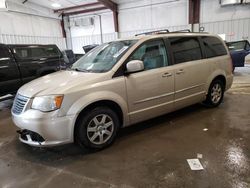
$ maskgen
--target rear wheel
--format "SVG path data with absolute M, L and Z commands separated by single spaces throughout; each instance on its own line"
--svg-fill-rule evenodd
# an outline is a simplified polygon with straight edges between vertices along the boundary
M 214 80 L 211 84 L 209 88 L 209 89 L 205 102 L 204 102 L 207 106 L 212 107 L 217 107 L 222 102 L 224 95 L 224 89 L 225 87 L 222 81 L 220 80 Z
M 101 149 L 106 147 L 113 143 L 117 134 L 118 129 L 119 125 L 119 120 L 117 115 L 114 111 L 109 108 L 105 107 L 97 107 L 82 115 L 77 123 L 77 126 L 76 139 L 79 145 L 82 146 L 89 148 L 96 149 Z

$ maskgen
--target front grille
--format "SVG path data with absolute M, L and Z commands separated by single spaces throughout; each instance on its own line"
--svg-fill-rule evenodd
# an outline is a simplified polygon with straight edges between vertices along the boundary
M 18 114 L 17 115 L 22 113 L 26 104 L 27 103 L 29 98 L 21 95 L 17 94 L 14 101 L 12 108 L 12 111 L 14 114 Z

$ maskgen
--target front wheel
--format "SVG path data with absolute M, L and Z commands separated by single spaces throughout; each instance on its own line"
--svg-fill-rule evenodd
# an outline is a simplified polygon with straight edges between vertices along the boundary
M 117 115 L 114 111 L 109 108 L 105 107 L 97 107 L 82 115 L 77 123 L 76 135 L 76 139 L 79 145 L 82 146 L 92 149 L 102 149 L 110 145 L 115 139 L 118 130 L 119 124 L 119 120 Z
M 222 102 L 224 95 L 224 89 L 225 87 L 222 81 L 220 80 L 214 80 L 211 84 L 209 88 L 209 89 L 205 102 L 204 102 L 207 106 L 212 107 L 217 107 Z

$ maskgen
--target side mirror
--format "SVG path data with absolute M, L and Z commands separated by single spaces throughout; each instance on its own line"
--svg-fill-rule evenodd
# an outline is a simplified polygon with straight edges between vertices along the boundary
M 138 60 L 133 60 L 129 62 L 128 62 L 126 66 L 127 72 L 128 73 L 130 73 L 142 71 L 144 70 L 144 65 L 142 61 Z

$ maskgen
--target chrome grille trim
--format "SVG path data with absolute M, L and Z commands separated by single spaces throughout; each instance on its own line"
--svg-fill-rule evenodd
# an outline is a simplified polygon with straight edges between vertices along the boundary
M 19 94 L 17 94 L 13 103 L 12 110 L 13 113 L 17 115 L 21 114 L 23 111 L 25 107 L 25 106 L 27 103 L 29 99 L 28 97 L 23 96 Z

